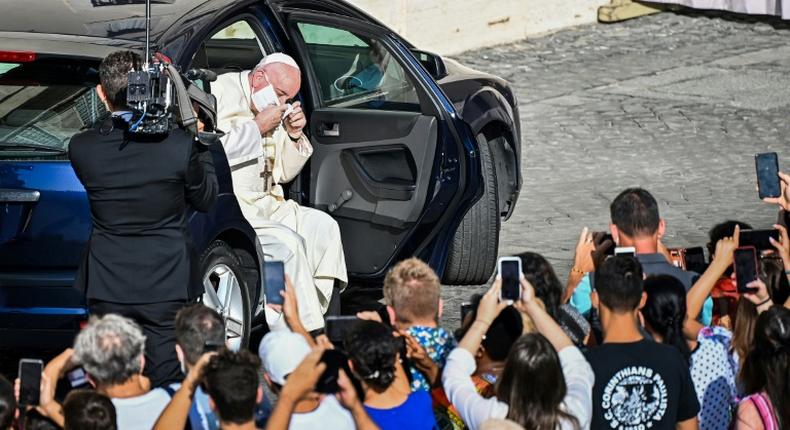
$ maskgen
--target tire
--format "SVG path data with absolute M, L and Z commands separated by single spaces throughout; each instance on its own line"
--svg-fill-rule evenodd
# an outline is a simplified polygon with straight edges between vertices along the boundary
M 210 244 L 201 257 L 200 262 L 201 273 L 204 287 L 202 302 L 206 305 L 216 310 L 222 317 L 225 323 L 226 339 L 230 349 L 237 350 L 247 347 L 250 339 L 251 321 L 251 305 L 249 291 L 245 281 L 244 274 L 240 260 L 231 247 L 223 241 L 217 240 Z
M 484 186 L 483 196 L 468 210 L 458 228 L 451 244 L 447 265 L 443 281 L 447 284 L 454 285 L 479 285 L 488 281 L 494 270 L 498 252 L 500 224 L 499 207 L 497 187 L 497 179 L 488 139 L 482 134 L 478 134 L 477 139 L 479 148 Z

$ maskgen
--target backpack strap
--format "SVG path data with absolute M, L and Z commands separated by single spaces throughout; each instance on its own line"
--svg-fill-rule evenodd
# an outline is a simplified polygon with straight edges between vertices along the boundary
M 765 430 L 779 430 L 778 422 L 775 417 L 774 412 L 769 400 L 761 393 L 757 393 L 748 397 L 757 409 L 762 421 Z
M 172 399 L 175 394 L 176 390 L 171 386 L 170 385 L 166 385 L 161 387 L 169 396 Z

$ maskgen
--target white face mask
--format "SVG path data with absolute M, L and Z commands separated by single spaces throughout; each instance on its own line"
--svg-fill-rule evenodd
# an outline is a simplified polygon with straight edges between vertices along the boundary
M 276 106 L 280 104 L 279 99 L 272 85 L 267 85 L 267 86 L 253 93 L 251 97 L 252 102 L 258 112 L 263 111 L 266 107 L 271 106 Z

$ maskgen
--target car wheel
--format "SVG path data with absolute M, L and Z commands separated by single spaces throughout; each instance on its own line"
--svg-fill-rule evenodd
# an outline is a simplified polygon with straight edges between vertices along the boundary
M 226 340 L 230 349 L 238 350 L 247 346 L 249 342 L 251 323 L 251 307 L 249 293 L 239 259 L 229 245 L 222 241 L 217 240 L 211 243 L 201 257 L 201 270 L 204 289 L 202 300 L 204 304 L 216 310 L 221 316 L 225 324 Z
M 484 194 L 466 213 L 454 236 L 451 246 L 443 281 L 447 284 L 454 285 L 476 285 L 484 283 L 489 279 L 494 270 L 497 257 L 499 240 L 500 222 L 496 172 L 491 153 L 489 140 L 482 134 L 478 134 L 477 138 L 482 168 L 482 177 L 484 181 Z

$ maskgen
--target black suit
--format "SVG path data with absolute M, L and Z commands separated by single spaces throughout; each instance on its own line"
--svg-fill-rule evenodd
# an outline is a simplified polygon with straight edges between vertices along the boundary
M 173 317 L 178 308 L 200 296 L 203 291 L 194 248 L 187 228 L 186 215 L 188 205 L 200 211 L 207 211 L 216 201 L 218 185 L 210 152 L 201 148 L 187 132 L 174 128 L 167 137 L 154 137 L 129 134 L 125 121 L 116 117 L 96 128 L 73 136 L 69 146 L 69 157 L 77 175 L 87 191 L 90 204 L 93 228 L 85 255 L 76 277 L 75 286 L 85 292 L 92 313 L 120 313 L 136 319 L 141 325 L 147 337 L 147 372 L 156 386 L 178 375 L 178 366 L 173 349 Z

